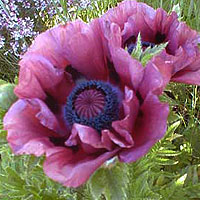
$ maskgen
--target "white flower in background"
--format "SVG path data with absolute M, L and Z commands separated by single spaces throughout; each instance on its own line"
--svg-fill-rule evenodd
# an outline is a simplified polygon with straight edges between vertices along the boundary
M 0 31 L 1 35 L 5 38 L 6 42 L 6 48 L 9 52 L 13 53 L 17 56 L 24 52 L 28 45 L 29 46 L 31 42 L 39 33 L 44 31 L 47 27 L 46 28 L 47 17 L 50 21 L 54 18 L 59 20 L 55 23 L 61 23 L 63 19 L 59 19 L 53 16 L 58 15 L 57 11 L 62 14 L 63 13 L 63 9 L 60 3 L 60 0 L 1 0 L 3 4 L 0 4 Z M 75 8 L 86 9 L 90 9 L 92 8 L 91 4 L 92 0 L 66 0 L 67 9 Z M 5 45 L 4 40 L 1 41 L 1 46 Z M 74 10 L 72 14 L 73 15 Z
M 3 47 L 5 42 L 5 38 L 4 37 L 0 35 L 0 48 L 2 48 Z

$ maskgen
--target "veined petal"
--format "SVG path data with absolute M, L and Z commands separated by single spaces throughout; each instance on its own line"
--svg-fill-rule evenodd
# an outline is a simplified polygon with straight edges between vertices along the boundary
M 99 39 L 96 37 L 95 32 L 91 26 L 79 20 L 76 21 L 68 24 L 66 31 L 67 37 L 68 35 L 67 41 L 67 45 L 65 49 L 66 54 L 67 58 L 72 66 L 74 68 L 79 72 L 81 73 L 86 77 L 94 79 L 106 79 L 107 71 L 106 72 L 105 62 L 104 58 L 102 45 Z

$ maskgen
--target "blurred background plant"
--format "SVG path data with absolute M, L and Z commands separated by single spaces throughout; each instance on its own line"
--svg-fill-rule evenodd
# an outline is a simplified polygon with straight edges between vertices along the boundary
M 161 99 L 165 101 L 169 102 L 171 111 L 168 121 L 168 130 L 164 139 L 157 143 L 147 155 L 138 161 L 128 165 L 117 163 L 112 164 L 98 170 L 86 185 L 77 189 L 68 189 L 48 179 L 43 173 L 41 165 L 43 158 L 36 158 L 28 156 L 14 156 L 10 151 L 6 139 L 6 132 L 2 130 L 2 119 L 8 108 L 8 104 L 0 104 L 0 199 L 5 200 L 13 199 L 16 200 L 26 199 L 56 200 L 62 200 L 66 199 L 81 200 L 91 199 L 107 200 L 124 199 L 129 200 L 136 199 L 148 199 L 177 200 L 200 199 L 200 94 L 200 88 L 196 86 L 192 86 L 172 83 L 166 89 Z M 0 80 L 0 98 L 9 98 L 12 92 L 13 84 L 9 84 L 5 82 L 17 83 L 18 65 L 20 55 L 24 53 L 35 37 L 40 33 L 57 24 L 74 20 L 78 18 L 88 22 L 92 19 L 100 16 L 110 8 L 115 6 L 120 0 L 0 0 Z M 185 21 L 192 28 L 200 32 L 200 4 L 199 0 L 144 0 L 142 1 L 155 8 L 162 7 L 169 12 L 175 10 L 178 14 L 180 20 Z M 2 93 L 4 87 L 11 92 L 7 96 Z

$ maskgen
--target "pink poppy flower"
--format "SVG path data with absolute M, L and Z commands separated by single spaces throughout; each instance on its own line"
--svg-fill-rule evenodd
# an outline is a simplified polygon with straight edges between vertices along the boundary
M 45 155 L 44 171 L 49 177 L 65 186 L 72 187 L 77 187 L 86 182 L 94 171 L 98 168 L 106 161 L 117 155 L 121 162 L 131 162 L 135 161 L 147 153 L 152 146 L 160 139 L 162 138 L 166 130 L 166 123 L 169 110 L 168 105 L 159 101 L 156 92 L 162 90 L 162 77 L 155 73 L 156 69 L 155 64 L 149 62 L 147 69 L 151 70 L 150 73 L 142 67 L 140 63 L 134 60 L 127 60 L 128 69 L 124 77 L 122 72 L 117 73 L 112 63 L 107 60 L 103 50 L 101 39 L 96 33 L 98 25 L 95 20 L 90 26 L 80 21 L 75 21 L 64 26 L 60 25 L 45 32 L 39 35 L 20 62 L 19 84 L 15 87 L 15 92 L 19 99 L 9 110 L 4 119 L 4 127 L 8 132 L 7 138 L 10 146 L 15 154 L 32 154 L 36 156 Z M 122 65 L 121 70 L 126 66 Z M 149 85 L 149 80 L 153 80 Z
M 179 22 L 177 15 L 175 12 L 168 14 L 161 8 L 155 10 L 144 3 L 140 3 L 136 1 L 125 0 L 115 8 L 108 10 L 99 21 L 99 27 L 98 29 L 102 31 L 105 52 L 109 53 L 109 58 L 115 63 L 123 62 L 128 57 L 131 59 L 127 54 L 131 54 L 136 45 L 137 36 L 140 32 L 141 35 L 143 48 L 151 47 L 163 43 L 168 42 L 168 45 L 162 53 L 154 58 L 156 63 L 162 61 L 165 65 L 158 65 L 157 67 L 166 84 L 170 81 L 192 84 L 196 84 L 200 85 L 200 52 L 197 44 L 200 43 L 200 36 L 196 31 L 192 30 L 183 22 Z M 120 65 L 115 65 L 116 71 L 120 71 Z M 124 49 L 127 48 L 127 51 Z

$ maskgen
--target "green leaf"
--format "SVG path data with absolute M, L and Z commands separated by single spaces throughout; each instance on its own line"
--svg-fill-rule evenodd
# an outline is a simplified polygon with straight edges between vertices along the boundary
M 165 184 L 166 183 L 166 179 L 164 175 L 162 174 L 161 174 L 156 181 L 156 185 L 161 186 Z
M 121 199 L 121 200 L 125 199 L 126 195 L 124 191 L 125 187 L 126 189 L 127 182 L 126 165 L 124 164 L 122 164 L 120 168 L 120 166 L 116 166 L 110 169 L 108 169 L 106 170 L 107 184 L 107 189 L 109 190 L 111 198 L 111 200 L 116 200 Z
M 198 181 L 197 166 L 195 165 L 191 165 L 193 166 L 188 166 L 187 169 L 187 176 L 185 180 L 184 184 L 188 186 L 191 185 L 197 184 L 198 182 Z
M 187 194 L 189 197 L 188 199 L 195 199 L 196 198 L 197 199 L 198 198 L 199 200 L 200 196 L 200 183 L 197 183 L 199 184 L 188 186 L 190 187 L 186 187 L 185 190 Z
M 55 200 L 65 200 L 63 199 L 75 200 L 70 193 L 68 189 L 57 183 L 51 180 L 46 176 L 44 174 L 42 168 L 42 162 L 43 158 L 37 158 L 33 156 L 14 156 L 10 151 L 6 145 L 2 147 L 0 152 L 1 156 L 0 169 L 0 200 L 2 195 L 4 199 L 12 199 L 16 200 L 27 199 L 51 199 L 46 197 L 50 196 Z
M 171 125 L 168 127 L 165 138 L 168 137 L 169 140 L 169 137 L 173 136 L 173 134 L 174 134 L 176 129 L 179 127 L 180 123 L 180 121 L 177 121 L 175 122 Z
M 157 153 L 157 156 L 168 157 L 169 156 L 173 157 L 181 154 L 181 152 L 174 151 L 174 150 L 163 149 L 161 151 L 160 149 Z
M 95 174 L 91 177 L 90 184 L 92 194 L 94 197 L 94 198 L 98 199 L 101 195 L 105 189 L 105 170 L 104 168 L 100 168 L 99 171 L 98 169 L 96 173 L 95 171 Z
M 160 195 L 153 192 L 150 188 L 151 184 L 150 182 L 150 178 L 153 178 L 150 175 L 150 170 L 148 170 L 142 173 L 138 176 L 131 180 L 129 187 L 130 187 L 129 193 L 130 193 L 127 199 L 160 199 Z
M 182 18 L 181 13 L 181 8 L 179 3 L 174 5 L 173 6 L 172 11 L 175 11 L 177 13 L 179 21 L 181 21 Z
M 0 130 L 0 145 L 6 144 L 7 143 L 6 136 L 7 135 L 6 131 L 2 130 Z
M 7 167 L 6 169 L 6 173 L 7 171 L 9 181 L 12 181 L 12 184 L 15 183 L 15 185 L 20 186 L 20 187 L 25 183 L 23 179 L 18 175 L 20 174 L 16 174 L 18 173 L 12 169 L 13 168 Z
M 1 85 L 8 83 L 4 80 L 0 79 L 0 85 Z
M 131 56 L 135 59 L 136 59 L 141 62 L 144 67 L 150 59 L 151 61 L 151 58 L 157 55 L 165 49 L 168 44 L 168 42 L 157 45 L 156 44 L 153 48 L 149 47 L 144 50 L 146 51 L 143 51 L 141 35 L 140 32 L 137 37 L 136 46 L 133 50 L 131 54 Z
M 15 85 L 8 83 L 6 84 L 4 84 L 0 86 L 0 108 L 4 110 L 8 110 L 11 105 L 17 100 L 17 98 L 13 91 L 14 89 Z
M 143 66 L 145 66 L 149 60 L 160 53 L 165 49 L 168 44 L 168 42 L 164 43 L 158 45 L 155 45 L 153 48 L 149 47 L 143 52 L 142 51 L 141 59 L 140 59 Z
M 159 165 L 175 165 L 179 162 L 171 159 L 163 158 L 159 158 L 159 157 L 155 159 L 155 162 Z
M 185 193 L 184 188 L 180 187 L 182 186 L 177 186 L 175 181 L 170 182 L 169 184 L 165 185 L 165 187 L 160 188 L 159 192 L 162 196 L 162 199 L 165 200 L 179 200 L 177 199 L 185 200 L 189 200 L 185 197 Z
M 200 159 L 200 133 L 199 135 L 200 129 L 199 124 L 195 125 L 193 127 L 189 128 L 188 132 L 190 133 L 188 133 L 190 136 L 190 140 L 193 152 L 192 153 L 194 157 L 199 157 Z
M 142 48 L 142 44 L 141 35 L 140 32 L 137 37 L 136 47 L 134 48 L 131 54 L 132 57 L 140 61 L 141 60 L 141 56 L 143 52 Z
M 91 189 L 92 194 L 95 199 L 97 199 L 103 194 L 109 200 L 116 200 L 120 199 L 121 200 L 126 199 L 125 189 L 127 185 L 127 179 L 128 181 L 127 174 L 127 168 L 125 164 L 118 164 L 113 167 L 109 168 L 100 168 L 92 177 L 89 182 L 89 185 Z

